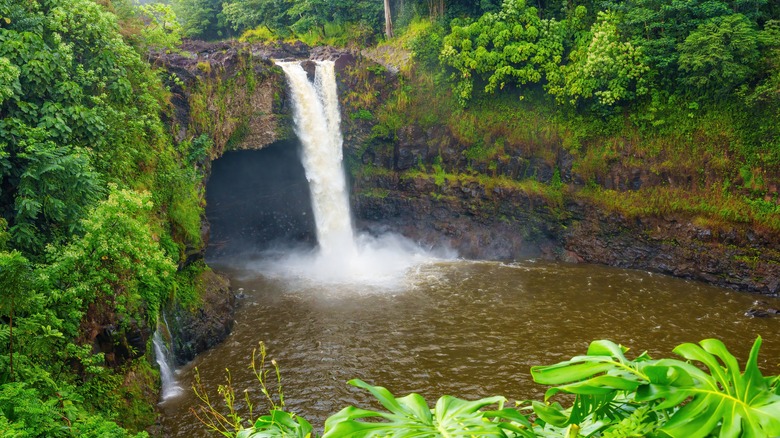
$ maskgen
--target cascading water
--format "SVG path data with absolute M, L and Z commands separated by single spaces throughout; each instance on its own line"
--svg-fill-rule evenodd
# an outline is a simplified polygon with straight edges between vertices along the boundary
M 157 363 L 160 369 L 161 385 L 161 400 L 163 401 L 181 394 L 183 390 L 177 383 L 174 372 L 174 360 L 172 350 L 169 345 L 163 337 L 163 333 L 167 334 L 170 339 L 167 323 L 163 315 L 153 336 L 153 345 Z
M 325 256 L 353 258 L 357 250 L 355 245 L 350 213 L 346 183 L 342 166 L 342 139 L 333 61 L 322 61 L 317 63 L 315 73 L 315 83 L 310 82 L 306 72 L 298 62 L 279 63 L 285 72 L 293 94 L 295 130 L 302 145 L 302 160 L 310 188 L 320 251 Z
M 261 262 L 257 269 L 271 275 L 278 274 L 287 278 L 304 278 L 321 282 L 395 287 L 409 268 L 434 259 L 432 255 L 404 237 L 392 234 L 385 234 L 378 237 L 355 233 L 352 224 L 346 181 L 342 164 L 342 135 L 340 129 L 340 118 L 334 61 L 316 61 L 315 77 L 313 83 L 299 62 L 277 62 L 285 72 L 291 92 L 294 113 L 295 131 L 302 145 L 301 158 L 309 183 L 319 248 L 315 254 L 294 254 L 271 261 Z M 440 254 L 448 259 L 452 254 Z

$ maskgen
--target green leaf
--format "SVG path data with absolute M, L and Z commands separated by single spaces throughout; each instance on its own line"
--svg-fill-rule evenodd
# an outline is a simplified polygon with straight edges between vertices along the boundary
M 700 342 L 700 346 L 688 343 L 678 346 L 674 351 L 689 360 L 701 362 L 710 370 L 709 374 L 688 363 L 673 360 L 659 361 L 660 365 L 678 368 L 677 372 L 689 374 L 690 378 L 679 378 L 667 385 L 650 385 L 637 391 L 637 400 L 648 401 L 663 398 L 667 400 L 658 407 L 670 407 L 690 398 L 689 402 L 673 414 L 660 430 L 674 437 L 704 437 L 720 425 L 720 437 L 761 436 L 780 436 L 780 395 L 776 394 L 757 366 L 757 358 L 762 340 L 759 336 L 753 345 L 744 372 L 740 373 L 738 363 L 720 340 L 708 339 Z
M 449 396 L 440 397 L 433 410 L 429 409 L 424 399 L 416 393 L 400 398 L 395 398 L 386 388 L 370 385 L 360 380 L 350 380 L 351 385 L 365 389 L 372 393 L 389 412 L 381 412 L 357 408 L 351 406 L 343 409 L 326 420 L 324 437 L 372 437 L 376 436 L 389 437 L 506 437 L 500 422 L 491 422 L 480 409 L 493 404 L 501 404 L 506 400 L 500 396 L 485 398 L 474 401 L 467 401 Z M 494 417 L 517 421 L 519 412 L 511 413 L 503 409 L 498 411 L 489 411 Z M 368 418 L 381 422 L 370 422 L 358 421 Z M 526 419 L 517 423 L 528 424 Z
M 259 417 L 252 428 L 242 430 L 236 436 L 236 438 L 267 438 L 286 437 L 305 438 L 311 436 L 312 426 L 304 419 L 293 414 L 279 410 L 271 410 L 270 414 Z

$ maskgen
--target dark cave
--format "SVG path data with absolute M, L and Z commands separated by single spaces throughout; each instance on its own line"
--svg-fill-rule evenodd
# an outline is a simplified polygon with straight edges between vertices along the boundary
M 206 214 L 210 227 L 210 236 L 206 257 L 212 259 L 244 252 L 258 252 L 280 246 L 302 245 L 313 247 L 316 243 L 316 233 L 308 183 L 299 156 L 299 144 L 294 141 L 280 141 L 259 150 L 230 151 L 212 163 L 211 174 L 206 187 Z

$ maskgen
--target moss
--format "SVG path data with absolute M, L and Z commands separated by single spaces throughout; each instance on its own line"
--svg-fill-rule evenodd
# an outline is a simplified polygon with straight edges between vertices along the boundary
M 767 214 L 741 197 L 719 191 L 693 190 L 676 187 L 651 187 L 635 191 L 618 192 L 597 187 L 593 187 L 579 192 L 577 196 L 613 211 L 619 212 L 625 216 L 631 218 L 646 216 L 659 216 L 678 213 L 692 216 L 697 224 L 705 225 L 709 228 L 724 230 L 730 229 L 734 223 L 745 224 L 751 223 L 756 226 L 776 232 L 780 230 L 780 218 L 775 214 Z
M 158 414 L 156 409 L 156 405 L 159 398 L 159 373 L 150 366 L 151 356 L 151 345 L 147 345 L 147 357 L 142 357 L 127 363 L 110 375 L 101 376 L 99 386 L 92 385 L 88 393 L 96 396 L 94 400 L 88 400 L 88 402 L 103 412 L 105 416 L 131 432 L 140 432 L 156 422 Z
M 282 99 L 284 83 L 282 70 L 269 65 L 270 61 L 255 60 L 248 50 L 240 50 L 236 56 L 235 71 L 227 72 L 221 71 L 217 74 L 200 77 L 189 91 L 190 115 L 190 130 L 194 135 L 207 134 L 213 139 L 215 156 L 219 156 L 226 150 L 236 148 L 251 130 L 250 122 L 254 119 L 282 112 L 284 108 Z M 273 141 L 291 137 L 291 122 L 281 117 L 276 127 L 277 137 L 269 140 Z M 269 108 L 258 109 L 258 99 Z M 272 118 L 268 123 L 275 123 Z
M 198 62 L 196 68 L 197 66 L 197 69 L 203 72 L 208 75 L 212 71 L 210 62 L 209 61 L 206 61 L 202 62 Z
M 383 199 L 387 198 L 390 193 L 390 191 L 386 189 L 378 188 L 370 188 L 362 190 L 357 195 L 368 198 Z
M 225 145 L 225 150 L 227 151 L 235 149 L 242 143 L 247 136 L 249 132 L 249 122 L 247 119 L 243 119 L 237 125 L 228 139 Z

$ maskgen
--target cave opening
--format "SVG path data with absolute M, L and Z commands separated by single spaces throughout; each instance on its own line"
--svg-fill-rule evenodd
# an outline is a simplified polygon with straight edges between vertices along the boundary
M 216 259 L 248 252 L 260 252 L 278 247 L 303 246 L 313 248 L 316 244 L 316 230 L 311 205 L 308 183 L 299 156 L 299 142 L 287 140 L 276 142 L 260 150 L 244 150 L 227 152 L 212 163 L 211 174 L 206 186 L 206 214 L 210 227 L 210 236 L 206 254 L 207 259 Z

